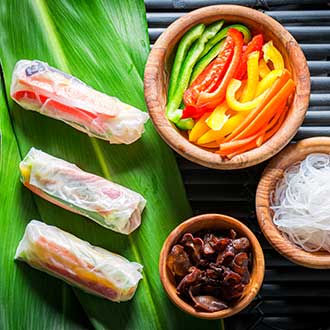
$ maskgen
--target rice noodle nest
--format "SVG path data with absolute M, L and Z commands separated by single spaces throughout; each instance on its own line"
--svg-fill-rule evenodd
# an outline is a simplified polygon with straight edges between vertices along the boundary
M 330 251 L 330 155 L 321 153 L 314 153 L 307 156 L 303 161 L 296 163 L 285 170 L 282 179 L 278 181 L 270 199 L 272 209 L 274 213 L 273 217 L 273 221 L 280 231 L 286 235 L 288 239 L 305 250 L 311 252 L 322 250 Z

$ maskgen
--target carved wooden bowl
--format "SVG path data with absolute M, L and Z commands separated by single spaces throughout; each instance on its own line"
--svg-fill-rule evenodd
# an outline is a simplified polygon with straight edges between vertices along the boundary
M 237 169 L 251 166 L 270 158 L 288 144 L 295 134 L 303 121 L 308 106 L 310 90 L 310 76 L 305 57 L 299 45 L 288 31 L 280 24 L 270 17 L 258 11 L 242 6 L 224 5 L 206 7 L 193 11 L 177 20 L 165 30 L 154 45 L 147 61 L 144 78 L 145 97 L 151 118 L 157 130 L 166 143 L 184 157 L 194 162 L 211 168 L 222 169 Z M 296 91 L 286 119 L 279 131 L 269 140 L 260 147 L 236 156 L 230 160 L 222 159 L 219 155 L 191 143 L 187 139 L 174 125 L 169 122 L 165 115 L 165 111 L 167 100 L 167 91 L 170 72 L 177 43 L 188 30 L 199 23 L 209 24 L 220 19 L 224 19 L 228 23 L 232 22 L 244 24 L 251 30 L 252 34 L 263 33 L 266 40 L 273 40 L 274 44 L 283 55 L 286 67 L 291 73 L 296 85 Z
M 173 230 L 167 238 L 161 250 L 159 263 L 160 279 L 165 290 L 172 302 L 184 311 L 196 317 L 211 320 L 225 318 L 233 315 L 239 312 L 247 306 L 256 296 L 262 284 L 265 268 L 263 251 L 257 239 L 250 229 L 239 221 L 229 216 L 218 214 L 204 214 L 189 219 L 182 223 Z M 188 232 L 192 234 L 201 230 L 219 231 L 233 229 L 237 232 L 239 237 L 244 236 L 248 238 L 251 244 L 252 260 L 252 268 L 250 281 L 245 288 L 242 296 L 234 306 L 224 310 L 209 313 L 196 311 L 193 306 L 184 301 L 177 295 L 174 277 L 168 269 L 166 263 L 166 259 L 172 248 L 184 234 Z
M 293 243 L 283 234 L 277 228 L 273 222 L 273 215 L 270 206 L 270 197 L 276 186 L 277 181 L 283 177 L 283 173 L 287 168 L 295 163 L 304 159 L 311 153 L 325 153 L 330 154 L 330 137 L 316 137 L 299 141 L 297 144 L 288 146 L 271 161 L 265 170 L 259 183 L 256 196 L 256 210 L 259 224 L 262 231 L 267 239 L 274 248 L 285 257 L 293 262 L 303 266 L 311 268 L 326 269 L 330 269 L 330 253 L 326 251 L 312 252 L 307 252 Z

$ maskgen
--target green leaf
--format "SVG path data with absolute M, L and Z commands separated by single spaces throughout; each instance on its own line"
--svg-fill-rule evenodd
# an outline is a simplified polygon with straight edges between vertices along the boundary
M 159 252 L 168 233 L 191 213 L 186 197 L 182 181 L 173 154 L 157 135 L 150 121 L 142 138 L 132 145 L 110 145 L 106 142 L 90 138 L 63 123 L 23 109 L 9 100 L 9 109 L 22 156 L 33 146 L 51 154 L 75 163 L 83 169 L 113 180 L 141 193 L 148 200 L 141 227 L 128 237 L 110 231 L 83 217 L 69 213 L 33 195 L 42 219 L 94 244 L 115 252 L 144 265 L 144 278 L 140 283 L 135 297 L 129 302 L 117 304 L 87 294 L 75 288 L 77 295 L 95 328 L 100 329 L 195 329 L 220 327 L 220 323 L 195 319 L 177 309 L 169 300 L 164 292 L 159 279 L 158 266 Z M 50 1 L 36 0 L 7 0 L 0 3 L 0 55 L 5 73 L 6 89 L 8 94 L 12 70 L 16 61 L 23 58 L 42 60 L 81 79 L 98 90 L 118 97 L 123 101 L 145 110 L 142 75 L 149 48 L 144 2 L 134 0 L 84 1 L 54 0 Z M 48 287 L 49 291 L 57 288 Z
M 13 261 L 17 245 L 22 236 L 29 218 L 39 218 L 38 212 L 33 202 L 31 194 L 23 188 L 19 180 L 19 174 L 17 170 L 20 159 L 19 149 L 12 128 L 4 95 L 0 90 L 0 120 L 1 143 L 0 178 L 1 193 L 0 226 L 1 237 L 0 246 L 0 329 L 29 329 L 33 330 L 56 329 L 60 330 L 85 329 L 90 327 L 77 300 L 69 286 L 58 280 L 36 271 L 22 263 L 18 264 Z

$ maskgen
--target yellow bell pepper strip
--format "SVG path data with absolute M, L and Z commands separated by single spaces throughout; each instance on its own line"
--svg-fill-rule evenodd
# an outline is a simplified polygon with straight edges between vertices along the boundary
M 235 98 L 241 102 L 242 102 L 243 94 L 244 96 L 247 92 L 247 89 L 248 87 L 246 82 L 248 81 L 245 81 L 245 85 L 244 86 L 242 85 L 240 89 L 236 92 L 235 97 Z M 241 90 L 241 94 L 240 92 Z
M 262 59 L 264 58 L 260 59 L 259 64 L 259 74 L 262 79 L 271 71 L 267 65 L 264 59 Z
M 275 70 L 278 69 L 284 69 L 284 61 L 282 56 L 280 52 L 274 46 L 272 41 L 270 41 L 265 44 L 264 45 L 262 49 L 264 54 L 264 56 L 263 56 L 266 63 L 269 61 L 271 61 Z
M 248 57 L 247 64 L 247 71 L 248 73 L 247 86 L 246 90 L 243 93 L 241 99 L 242 102 L 245 102 L 253 100 L 255 96 L 257 87 L 259 82 L 259 64 L 258 66 L 260 52 L 256 51 L 251 53 Z
M 253 109 L 257 107 L 266 95 L 267 91 L 266 91 L 251 101 L 245 102 L 241 102 L 236 99 L 236 93 L 240 87 L 241 85 L 241 81 L 234 79 L 232 79 L 229 84 L 226 93 L 226 99 L 228 106 L 232 109 L 236 111 L 248 111 Z
M 208 131 L 197 140 L 197 144 L 201 145 L 215 141 L 218 141 L 222 139 L 227 135 L 231 133 L 244 119 L 246 117 L 246 113 L 242 112 L 241 112 L 229 118 L 220 131 L 211 130 L 211 129 Z
M 209 111 L 208 113 L 206 113 L 196 122 L 194 126 L 191 130 L 189 134 L 189 141 L 191 142 L 195 142 L 205 133 L 209 130 L 209 128 L 205 121 L 210 115 Z
M 226 112 L 229 108 L 226 102 L 224 102 L 218 106 L 211 114 L 208 118 L 207 117 L 206 123 L 208 126 L 210 128 L 216 131 L 219 131 L 227 121 L 229 117 L 230 116 L 226 115 Z
M 222 133 L 221 135 L 220 131 L 215 131 L 211 129 L 210 129 L 205 133 L 197 140 L 197 144 L 200 145 L 205 145 L 205 144 L 213 142 L 217 140 L 217 139 L 222 137 Z
M 202 91 L 197 101 L 197 106 L 199 107 L 213 109 L 225 99 L 226 95 L 226 90 L 229 83 L 236 71 L 239 64 L 242 52 L 243 40 L 242 34 L 238 31 L 234 29 L 229 29 L 227 39 L 230 35 L 234 42 L 234 51 L 232 59 L 226 72 L 221 82 L 218 86 L 214 91 Z
M 283 74 L 283 70 L 272 70 L 259 82 L 256 91 L 256 96 L 258 96 L 273 85 L 277 78 L 278 78 Z
M 260 104 L 256 108 L 249 112 L 248 113 L 245 119 L 234 129 L 232 133 L 225 138 L 225 142 L 230 141 L 234 138 L 250 124 L 256 116 L 270 101 L 279 91 L 284 85 L 288 80 L 290 78 L 290 74 L 288 70 L 283 70 L 283 74 L 277 80 L 274 84 L 266 93 L 267 93 Z
M 247 80 L 243 80 L 241 86 L 235 94 L 235 98 L 241 102 L 242 102 L 242 96 L 247 93 L 246 92 L 246 91 L 248 87 L 247 84 Z M 236 111 L 234 110 L 233 110 L 231 111 Z
M 289 96 L 294 91 L 295 85 L 292 79 L 289 79 L 281 89 L 276 94 L 258 113 L 246 128 L 241 131 L 232 141 L 238 140 L 239 139 L 243 139 L 257 133 L 259 131 L 263 129 L 267 124 L 276 112 L 282 112 L 285 105 Z

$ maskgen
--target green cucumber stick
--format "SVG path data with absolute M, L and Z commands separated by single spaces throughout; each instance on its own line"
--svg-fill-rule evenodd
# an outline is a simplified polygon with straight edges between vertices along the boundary
M 182 130 L 187 130 L 192 129 L 195 123 L 193 119 L 191 118 L 188 118 L 184 119 L 180 119 L 176 124 L 177 127 Z
M 179 121 L 182 115 L 182 110 L 178 109 L 182 101 L 183 95 L 189 84 L 190 79 L 193 68 L 203 50 L 205 45 L 221 28 L 223 24 L 223 21 L 218 21 L 206 27 L 205 30 L 199 39 L 196 40 L 189 51 L 181 67 L 179 75 L 177 84 L 175 90 L 172 95 L 168 100 L 166 111 L 166 115 L 168 119 L 175 123 Z
M 249 42 L 251 38 L 251 34 L 249 30 L 246 26 L 239 24 L 232 24 L 234 25 L 230 25 L 225 28 L 221 30 L 212 38 L 208 41 L 201 55 L 201 57 L 202 57 L 207 54 L 212 47 L 219 42 L 228 35 L 227 34 L 227 33 L 230 28 L 233 28 L 239 31 L 243 34 L 245 44 Z
M 212 60 L 216 58 L 223 47 L 225 40 L 220 41 L 222 42 L 216 44 L 210 51 L 197 62 L 193 70 L 190 82 L 190 85 L 195 79 L 212 61 Z
M 168 99 L 171 99 L 175 90 L 181 67 L 185 57 L 190 47 L 196 39 L 198 39 L 202 34 L 204 32 L 205 26 L 204 24 L 198 24 L 188 31 L 182 38 L 178 46 L 174 61 L 172 68 L 169 85 Z

